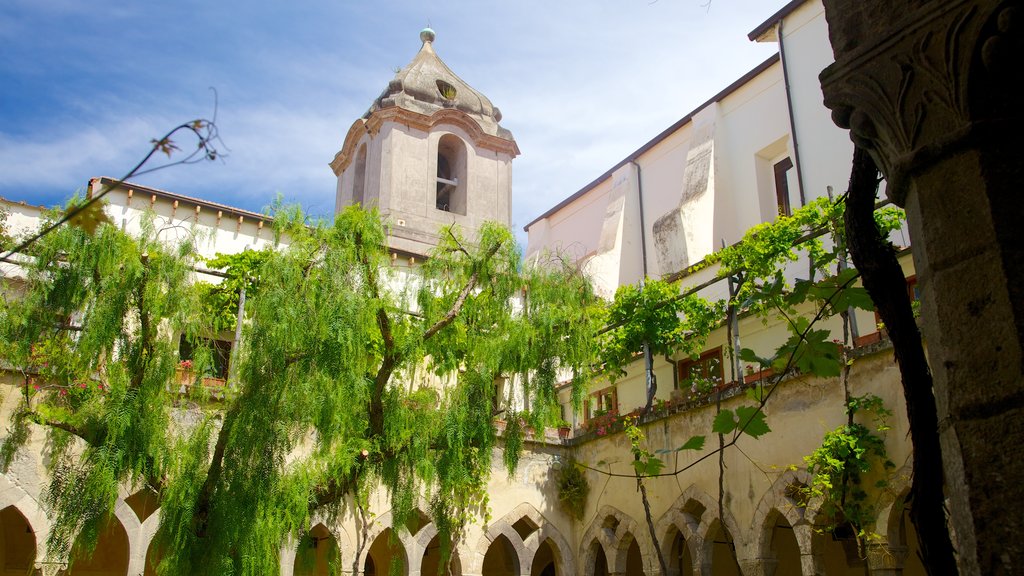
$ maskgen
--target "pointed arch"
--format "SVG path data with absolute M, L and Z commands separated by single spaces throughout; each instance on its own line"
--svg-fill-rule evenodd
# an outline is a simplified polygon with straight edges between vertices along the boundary
M 904 573 L 910 575 L 924 574 L 924 568 L 921 560 L 917 532 L 910 518 L 907 502 L 911 488 L 911 466 L 904 466 L 890 478 L 889 491 L 883 501 L 879 503 L 879 512 L 874 530 L 885 538 L 884 546 L 887 551 L 894 556 L 897 564 L 902 567 Z
M 393 525 L 393 516 L 390 510 L 375 519 L 367 531 L 367 540 L 357 560 L 361 571 L 366 564 L 366 559 L 370 556 L 373 545 L 377 542 L 378 538 L 386 532 L 390 532 L 389 538 L 393 535 L 397 541 L 396 548 L 401 550 L 407 573 L 410 569 L 410 563 L 414 555 L 414 548 L 415 544 L 411 535 L 406 530 L 394 530 Z
M 653 548 L 646 530 L 641 530 L 639 524 L 631 517 L 613 506 L 605 505 L 600 508 L 582 538 L 579 551 L 580 564 L 585 570 L 593 571 L 596 560 L 596 551 L 593 545 L 595 540 L 605 555 L 611 573 L 625 572 L 630 546 L 635 540 L 640 551 L 645 572 L 652 573 L 656 562 Z
M 799 501 L 797 491 L 800 486 L 808 486 L 811 481 L 811 475 L 805 470 L 789 470 L 777 478 L 762 497 L 754 513 L 751 527 L 752 531 L 750 543 L 754 548 L 753 552 L 756 558 L 773 558 L 772 543 L 777 518 L 781 515 L 792 529 L 802 556 L 811 554 L 811 543 L 813 532 L 813 525 L 806 519 L 807 506 Z
M 32 572 L 37 560 L 37 541 L 40 537 L 33 530 L 28 520 L 16 506 L 8 505 L 0 509 L 0 573 L 17 573 L 28 574 Z
M 35 560 L 37 564 L 46 557 L 45 535 L 49 534 L 50 526 L 49 519 L 43 511 L 37 500 L 24 491 L 21 487 L 10 481 L 5 474 L 0 474 L 0 510 L 11 506 L 23 517 L 35 536 Z
M 94 549 L 87 553 L 77 548 L 78 540 L 72 547 L 72 552 L 67 564 L 67 569 L 60 574 L 75 574 L 81 572 L 89 573 L 91 571 L 119 574 L 137 574 L 144 570 L 145 551 L 141 555 L 141 561 L 134 561 L 130 532 L 124 522 L 126 515 L 137 522 L 137 517 L 120 498 L 114 514 L 107 515 L 101 527 Z
M 717 517 L 707 524 L 698 561 L 701 567 L 701 573 L 729 576 L 742 576 L 738 563 L 738 555 L 737 551 L 739 547 L 736 537 L 728 528 L 725 523 L 721 522 Z
M 291 561 L 292 567 L 292 574 L 311 574 L 315 575 L 335 573 L 343 564 L 344 560 L 341 554 L 341 546 L 335 534 L 324 523 L 320 522 L 311 527 L 302 537 L 295 548 L 295 552 Z M 332 571 L 332 565 L 336 567 Z

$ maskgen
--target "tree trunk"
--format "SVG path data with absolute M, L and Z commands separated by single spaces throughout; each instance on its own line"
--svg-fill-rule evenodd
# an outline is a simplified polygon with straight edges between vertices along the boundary
M 846 202 L 845 225 L 850 254 L 888 332 L 901 374 L 913 453 L 913 461 L 910 517 L 917 531 L 923 564 L 930 575 L 957 574 L 957 567 L 944 509 L 942 454 L 939 440 L 937 412 L 930 370 L 927 363 L 920 333 L 914 319 L 904 276 L 891 243 L 881 235 L 873 217 L 879 172 L 869 153 L 856 146 Z

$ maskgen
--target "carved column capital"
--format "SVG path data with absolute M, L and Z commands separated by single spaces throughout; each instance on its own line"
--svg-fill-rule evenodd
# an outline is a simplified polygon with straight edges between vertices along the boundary
M 852 141 L 870 152 L 888 180 L 889 195 L 902 206 L 908 177 L 918 170 L 963 147 L 974 145 L 990 111 L 973 109 L 969 83 L 977 72 L 976 60 L 980 54 L 984 67 L 997 74 L 1019 47 L 1020 28 L 1024 27 L 1017 1 L 1007 0 L 824 0 L 836 61 L 820 74 L 825 105 L 832 110 L 832 118 L 838 126 L 850 129 Z M 1015 36 L 1009 43 L 999 35 Z

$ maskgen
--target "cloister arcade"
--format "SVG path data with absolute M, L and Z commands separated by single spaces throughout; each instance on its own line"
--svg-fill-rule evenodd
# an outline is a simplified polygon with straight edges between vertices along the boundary
M 905 509 L 906 485 L 895 486 L 888 501 L 878 503 L 877 543 L 860 552 L 839 534 L 814 530 L 814 502 L 802 506 L 789 496 L 788 486 L 808 479 L 803 472 L 786 472 L 760 500 L 749 530 L 740 527 L 727 508 L 719 518 L 717 499 L 691 485 L 654 524 L 670 576 L 768 576 L 788 574 L 863 575 L 866 568 L 870 574 L 925 574 L 916 553 L 915 536 Z M 601 506 L 577 536 L 561 517 L 547 518 L 532 504 L 522 503 L 484 527 L 476 527 L 453 549 L 452 576 L 616 576 L 658 575 L 659 565 L 645 517 L 635 518 L 613 506 Z M 136 493 L 119 501 L 91 556 L 74 557 L 67 563 L 44 562 L 48 519 L 37 501 L 5 476 L 0 476 L 0 576 L 32 574 L 140 575 L 151 576 L 160 554 L 150 546 L 160 517 L 153 496 Z M 351 574 L 354 562 L 365 575 L 433 576 L 439 573 L 440 545 L 437 529 L 424 514 L 396 529 L 388 512 L 366 526 L 364 546 L 357 547 L 352 523 L 343 525 L 320 518 L 302 539 L 282 546 L 280 566 L 282 576 Z

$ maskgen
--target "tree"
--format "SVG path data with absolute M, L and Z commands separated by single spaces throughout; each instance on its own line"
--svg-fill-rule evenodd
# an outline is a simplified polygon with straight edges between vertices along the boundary
M 380 485 L 390 494 L 397 527 L 421 497 L 428 502 L 447 554 L 466 522 L 487 505 L 485 488 L 496 440 L 491 406 L 498 378 L 514 378 L 531 398 L 530 420 L 545 419 L 558 373 L 572 373 L 577 391 L 589 370 L 593 337 L 600 319 L 589 283 L 567 263 L 524 269 L 509 231 L 487 223 L 472 242 L 448 227 L 432 257 L 412 273 L 393 268 L 385 245 L 386 233 L 378 214 L 349 208 L 331 224 L 307 222 L 298 209 L 281 208 L 275 213 L 277 231 L 288 236 L 289 246 L 261 254 L 255 267 L 257 297 L 247 299 L 237 366 L 227 391 L 215 399 L 198 384 L 189 395 L 178 394 L 178 334 L 202 351 L 205 335 L 222 326 L 223 315 L 210 313 L 209 290 L 188 281 L 198 256 L 191 241 L 171 247 L 158 241 L 151 225 L 136 239 L 104 224 L 92 236 L 77 228 L 59 227 L 33 244 L 22 297 L 4 300 L 0 313 L 1 355 L 23 373 L 22 405 L 3 450 L 8 460 L 33 424 L 45 426 L 55 447 L 46 499 L 54 514 L 48 552 L 58 558 L 73 552 L 73 541 L 87 548 L 115 503 L 119 486 L 146 487 L 159 494 L 162 513 L 155 544 L 162 553 L 160 573 L 263 574 L 276 572 L 278 550 L 286 537 L 303 534 L 313 513 L 363 513 L 369 493 Z M 507 462 L 515 465 L 518 428 L 508 429 Z

